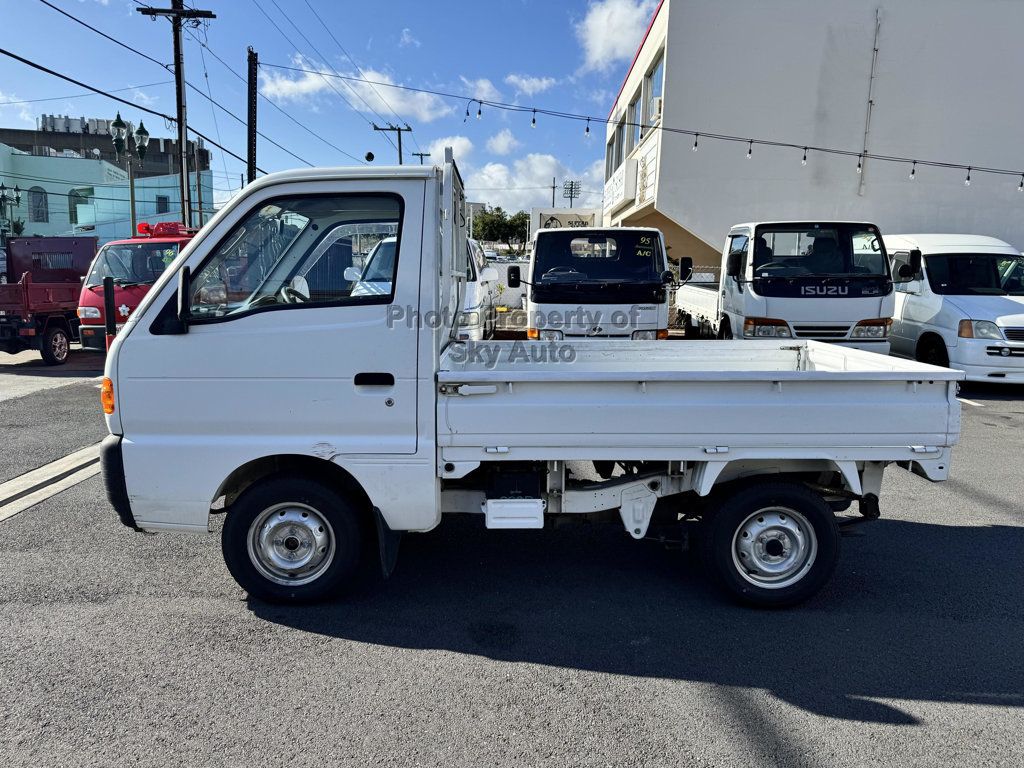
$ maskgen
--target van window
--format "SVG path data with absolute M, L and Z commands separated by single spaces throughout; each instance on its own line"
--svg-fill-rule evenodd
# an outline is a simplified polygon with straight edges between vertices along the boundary
M 401 200 L 394 195 L 375 195 L 318 195 L 279 197 L 266 202 L 252 211 L 229 233 L 193 277 L 191 307 L 193 320 L 216 319 L 271 308 L 346 304 L 391 303 L 398 258 Z M 360 273 L 355 260 L 367 248 L 365 265 Z M 345 273 L 355 266 L 359 279 L 348 279 Z

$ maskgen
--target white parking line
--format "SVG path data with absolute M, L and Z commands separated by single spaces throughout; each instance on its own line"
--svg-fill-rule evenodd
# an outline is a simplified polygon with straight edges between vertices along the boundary
M 976 407 L 984 407 L 984 404 L 965 398 L 957 398 L 960 402 Z
M 0 521 L 3 521 L 99 473 L 99 443 L 75 452 L 4 483 L 0 484 Z

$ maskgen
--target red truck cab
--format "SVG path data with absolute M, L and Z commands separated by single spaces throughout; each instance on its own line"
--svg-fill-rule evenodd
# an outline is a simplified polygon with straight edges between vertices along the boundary
M 143 222 L 138 225 L 138 234 L 132 238 L 108 242 L 97 252 L 82 286 L 77 313 L 80 321 L 80 335 L 83 349 L 102 351 L 106 350 L 103 285 L 104 277 L 114 278 L 114 304 L 117 313 L 116 320 L 118 330 L 137 307 L 155 281 L 178 254 L 181 248 L 194 237 L 197 230 L 187 229 L 177 222 L 161 222 L 153 225 Z

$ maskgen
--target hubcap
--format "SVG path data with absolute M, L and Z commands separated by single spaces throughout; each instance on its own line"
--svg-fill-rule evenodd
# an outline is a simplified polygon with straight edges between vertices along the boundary
M 62 333 L 56 333 L 53 337 L 51 343 L 51 350 L 54 356 L 58 359 L 63 359 L 67 356 L 69 349 L 69 345 L 67 337 Z
M 817 552 L 817 539 L 813 527 L 802 514 L 792 509 L 783 507 L 768 507 L 752 513 L 738 527 L 733 539 L 733 562 L 740 575 L 751 584 L 768 589 L 782 589 L 795 583 L 804 577 L 813 565 Z
M 277 584 L 297 586 L 308 584 L 320 577 L 332 563 L 335 552 L 335 541 L 333 531 L 327 520 L 316 509 L 300 503 L 290 502 L 273 506 L 262 512 L 250 526 L 248 537 L 248 552 L 252 563 L 263 576 Z

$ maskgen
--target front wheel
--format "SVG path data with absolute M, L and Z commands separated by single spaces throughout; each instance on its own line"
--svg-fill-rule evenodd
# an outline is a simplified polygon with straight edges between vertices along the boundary
M 949 356 L 944 341 L 937 337 L 933 336 L 929 336 L 919 342 L 917 350 L 916 359 L 920 362 L 945 368 L 949 368 Z
M 840 546 L 839 529 L 832 510 L 820 496 L 802 485 L 784 482 L 770 482 L 741 489 L 727 498 L 704 522 L 702 553 L 706 569 L 716 584 L 739 601 L 758 607 L 787 607 L 803 602 L 814 595 L 827 583 L 837 564 Z
M 70 339 L 66 330 L 62 327 L 51 325 L 44 333 L 40 350 L 43 361 L 48 365 L 61 365 L 67 362 L 70 351 Z
M 731 326 L 728 320 L 722 320 L 717 336 L 718 340 L 730 340 L 734 338 Z
M 229 571 L 239 585 L 252 597 L 271 602 L 290 603 L 309 603 L 329 599 L 351 580 L 357 569 L 362 549 L 361 533 L 357 511 L 333 490 L 312 480 L 293 478 L 273 478 L 250 486 L 231 507 L 222 531 L 222 551 Z

